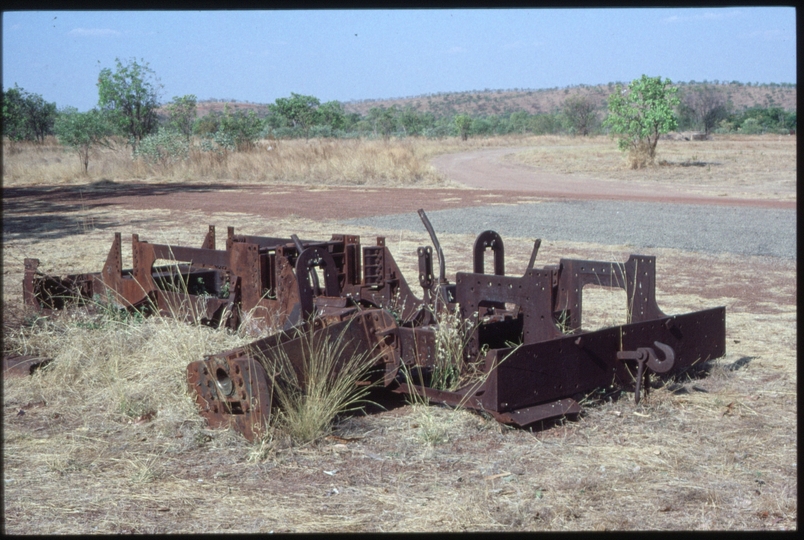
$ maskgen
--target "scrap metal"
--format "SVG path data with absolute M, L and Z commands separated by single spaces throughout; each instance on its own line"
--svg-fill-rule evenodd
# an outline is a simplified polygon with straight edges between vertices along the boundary
M 55 277 L 39 273 L 37 259 L 25 259 L 24 302 L 46 311 L 64 309 L 72 302 L 87 303 L 94 298 L 109 298 L 121 308 L 194 318 L 197 322 L 234 329 L 247 321 L 275 332 L 246 346 L 206 356 L 187 365 L 187 379 L 200 411 L 212 427 L 231 426 L 253 441 L 264 431 L 277 404 L 273 393 L 276 380 L 270 358 L 281 347 L 302 377 L 300 331 L 349 340 L 343 354 L 371 351 L 372 380 L 359 384 L 376 384 L 392 392 L 422 396 L 434 402 L 487 412 L 502 423 L 526 427 L 545 420 L 581 413 L 580 398 L 600 388 L 634 389 L 636 403 L 649 390 L 649 376 L 668 377 L 725 354 L 725 307 L 720 307 L 678 315 L 666 315 L 659 307 L 655 298 L 656 260 L 654 256 L 632 255 L 624 262 L 567 259 L 539 268 L 534 266 L 541 240 L 536 240 L 524 275 L 506 275 L 504 240 L 491 230 L 479 233 L 472 250 L 473 272 L 457 272 L 452 283 L 447 279 L 444 253 L 425 211 L 418 211 L 434 245 L 417 248 L 420 296 L 415 295 L 381 236 L 373 245 L 362 245 L 359 236 L 337 234 L 325 241 L 238 235 L 229 227 L 225 249 L 216 249 L 215 229 L 211 225 L 200 248 L 148 243 L 132 235 L 132 269 L 122 269 L 121 236 L 116 234 L 102 272 Z M 433 383 L 439 353 L 437 333 L 444 313 L 455 313 L 467 330 L 460 363 L 462 385 L 444 390 Z M 588 284 L 625 290 L 627 323 L 591 331 L 583 327 L 583 289 Z M 486 255 L 492 258 L 490 273 L 486 272 Z M 434 273 L 433 251 L 438 259 L 438 274 Z

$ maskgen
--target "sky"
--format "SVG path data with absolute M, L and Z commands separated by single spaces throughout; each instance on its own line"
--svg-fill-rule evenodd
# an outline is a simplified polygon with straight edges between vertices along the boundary
M 444 92 L 523 88 L 532 89 L 628 82 L 644 74 L 679 81 L 733 81 L 759 83 L 796 83 L 796 16 L 794 7 L 728 7 L 724 8 L 401 10 L 227 11 L 4 11 L 2 25 L 2 83 L 4 90 L 17 85 L 60 106 L 73 106 L 84 112 L 97 104 L 97 76 L 102 68 L 115 68 L 115 60 L 146 62 L 161 82 L 161 102 L 192 93 L 200 100 L 211 98 L 270 103 L 294 93 L 316 96 L 323 102 L 405 97 Z

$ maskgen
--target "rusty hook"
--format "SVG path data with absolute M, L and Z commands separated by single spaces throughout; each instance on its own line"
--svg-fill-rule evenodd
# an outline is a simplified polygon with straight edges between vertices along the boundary
M 650 369 L 656 373 L 666 373 L 673 368 L 675 360 L 675 352 L 670 346 L 657 341 L 654 342 L 655 347 L 662 351 L 664 354 L 664 359 L 660 361 L 652 349 L 649 349 L 650 352 L 647 364 Z

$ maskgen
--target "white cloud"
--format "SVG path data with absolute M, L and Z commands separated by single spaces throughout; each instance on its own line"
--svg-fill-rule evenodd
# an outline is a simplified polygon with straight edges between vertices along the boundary
M 740 17 L 744 14 L 742 10 L 720 10 L 716 11 L 706 11 L 702 13 L 697 13 L 690 15 L 674 15 L 664 18 L 663 22 L 668 23 L 672 23 L 692 21 L 711 21 L 731 19 Z
M 101 29 L 93 28 L 89 29 L 85 28 L 76 28 L 67 33 L 72 36 L 91 37 L 98 37 L 117 36 L 121 36 L 122 33 L 118 31 L 110 29 Z

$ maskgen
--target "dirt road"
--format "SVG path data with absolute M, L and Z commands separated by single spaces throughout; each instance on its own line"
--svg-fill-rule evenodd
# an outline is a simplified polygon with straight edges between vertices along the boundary
M 439 156 L 433 160 L 432 164 L 451 180 L 473 188 L 504 192 L 529 193 L 544 198 L 584 200 L 620 200 L 650 202 L 752 206 L 775 208 L 796 208 L 796 201 L 780 201 L 761 199 L 705 196 L 687 191 L 682 187 L 591 178 L 583 176 L 545 172 L 504 158 L 525 148 L 494 148 Z
M 187 212 L 215 215 L 220 212 L 246 213 L 270 220 L 292 216 L 317 220 L 341 220 L 415 212 L 419 207 L 432 211 L 487 206 L 494 203 L 524 203 L 539 200 L 598 200 L 744 206 L 781 209 L 796 209 L 795 201 L 725 197 L 706 197 L 677 188 L 545 172 L 503 158 L 517 148 L 496 148 L 438 156 L 432 163 L 451 180 L 466 186 L 457 188 L 326 187 L 290 185 L 252 185 L 193 183 L 96 182 L 88 185 L 3 187 L 3 230 L 5 238 L 26 239 L 60 236 L 76 228 L 81 215 L 93 209 L 115 207 L 132 210 L 166 210 L 166 215 Z

